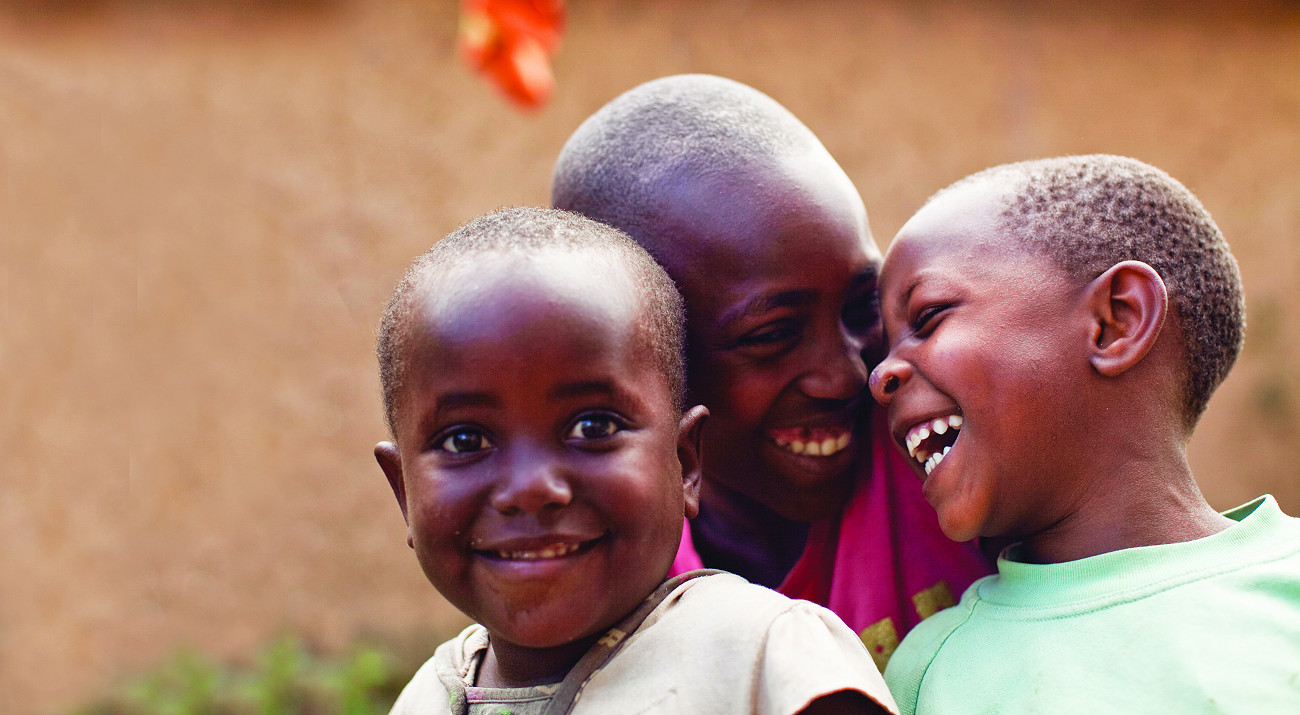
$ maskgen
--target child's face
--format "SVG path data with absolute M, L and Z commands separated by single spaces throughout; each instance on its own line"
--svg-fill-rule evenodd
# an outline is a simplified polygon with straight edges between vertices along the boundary
M 487 627 L 495 641 L 530 648 L 551 648 L 598 634 L 634 609 L 664 578 L 679 543 L 682 518 L 697 508 L 698 471 L 693 458 L 696 410 L 680 423 L 666 378 L 657 370 L 634 333 L 639 310 L 630 279 L 622 269 L 587 260 L 591 255 L 554 252 L 525 257 L 481 256 L 422 293 L 409 332 L 411 365 L 398 415 L 398 453 L 383 443 L 375 451 L 404 507 L 410 542 L 427 577 L 452 604 Z
M 893 438 L 911 453 L 928 501 L 936 508 L 943 531 L 958 542 L 978 536 L 1019 536 L 1044 530 L 1063 512 L 1062 503 L 1076 496 L 1064 479 L 1069 441 L 1078 433 L 1082 391 L 1079 374 L 1088 364 L 1083 350 L 1088 322 L 1080 287 L 1047 257 L 1032 253 L 998 226 L 1000 188 L 982 184 L 954 191 L 928 204 L 903 227 L 888 250 L 881 281 L 882 310 L 890 353 L 871 375 L 871 391 L 887 409 Z
M 783 166 L 755 168 L 669 187 L 665 198 L 673 213 L 664 227 L 673 237 L 662 260 L 682 290 L 688 311 L 688 379 L 692 402 L 707 405 L 711 416 L 705 434 L 706 479 L 754 499 L 787 518 L 807 521 L 832 513 L 846 502 L 852 487 L 852 463 L 860 451 L 854 428 L 867 374 L 862 354 L 879 355 L 880 331 L 875 290 L 880 253 L 871 239 L 862 202 L 846 176 L 829 158 L 819 154 L 787 160 Z

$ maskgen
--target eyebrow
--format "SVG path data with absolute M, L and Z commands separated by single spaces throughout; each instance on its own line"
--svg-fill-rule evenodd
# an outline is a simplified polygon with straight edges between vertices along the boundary
M 423 414 L 416 424 L 420 432 L 430 432 L 433 426 L 442 422 L 446 419 L 446 412 L 464 408 L 491 408 L 498 407 L 502 404 L 499 398 L 489 392 L 475 391 L 466 391 L 462 392 L 450 392 L 435 396 L 435 408 L 430 412 Z
M 777 308 L 786 307 L 796 307 L 808 304 L 814 300 L 814 290 L 791 290 L 768 294 L 760 295 L 724 313 L 719 320 L 720 325 L 726 326 L 748 316 L 758 315 Z
M 718 322 L 723 327 L 748 316 L 758 315 L 777 308 L 788 307 L 797 307 L 809 304 L 815 300 L 816 290 L 788 290 L 758 296 L 724 313 Z M 850 290 L 865 286 L 873 286 L 877 283 L 879 275 L 878 268 L 872 264 L 853 277 L 850 283 Z
M 602 397 L 613 403 L 618 403 L 638 405 L 641 403 L 632 393 L 610 380 L 597 379 L 562 383 L 551 389 L 548 393 L 548 398 L 556 400 L 586 397 Z
M 437 407 L 436 412 L 441 412 L 445 410 L 469 407 L 493 407 L 500 406 L 501 402 L 496 396 L 486 392 L 453 392 L 437 396 L 436 401 Z

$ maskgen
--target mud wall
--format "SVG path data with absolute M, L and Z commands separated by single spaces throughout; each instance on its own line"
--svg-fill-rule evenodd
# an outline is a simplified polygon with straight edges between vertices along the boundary
M 1103 151 L 1133 155 L 1164 168 L 1192 188 L 1215 215 L 1240 259 L 1250 302 L 1248 345 L 1189 448 L 1207 498 L 1222 509 L 1271 490 L 1291 513 L 1300 513 L 1300 476 L 1287 446 L 1300 424 L 1300 17 L 1296 3 L 1128 3 L 1102 16 L 1068 3 L 573 1 L 554 104 L 537 115 L 519 115 L 459 65 L 454 53 L 455 9 L 452 0 L 225 2 L 29 1 L 0 7 L 0 594 L 0 712 L 55 712 L 188 643 L 221 657 L 245 655 L 284 629 L 336 648 L 362 632 L 418 633 L 459 619 L 427 586 L 407 548 L 398 510 L 369 452 L 384 435 L 371 347 L 382 302 L 409 259 L 462 221 L 502 204 L 545 204 L 552 161 L 569 132 L 604 101 L 644 80 L 681 71 L 713 72 L 754 84 L 786 104 L 818 133 L 860 188 L 882 245 L 931 191 L 986 165 L 1039 156 Z

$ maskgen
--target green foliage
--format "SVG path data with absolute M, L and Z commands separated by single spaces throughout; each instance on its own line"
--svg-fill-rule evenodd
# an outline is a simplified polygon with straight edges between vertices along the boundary
M 315 654 L 295 638 L 286 636 L 269 645 L 253 664 L 243 666 L 220 664 L 186 648 L 153 671 L 127 683 L 114 693 L 74 712 L 78 715 L 369 715 L 386 712 L 427 654 L 404 658 L 397 649 L 371 644 L 358 644 L 342 654 Z

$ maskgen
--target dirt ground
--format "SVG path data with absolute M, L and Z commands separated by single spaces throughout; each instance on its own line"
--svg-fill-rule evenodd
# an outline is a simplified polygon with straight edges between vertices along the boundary
M 1089 3 L 572 1 L 555 102 L 539 114 L 518 114 L 456 62 L 453 0 L 302 0 L 292 2 L 26 1 L 0 6 L 0 528 L 0 712 L 56 713 L 189 643 L 219 657 L 244 657 L 284 630 L 336 648 L 362 633 L 422 633 L 460 619 L 429 588 L 405 545 L 400 515 L 370 452 L 384 433 L 371 346 L 381 305 L 409 259 L 459 223 L 502 204 L 546 204 L 551 163 L 568 134 L 603 102 L 646 79 L 688 71 L 718 73 L 752 84 L 786 104 L 818 133 L 860 188 L 882 245 L 932 191 L 980 167 L 1029 157 L 1100 151 L 1133 155 L 1166 169 L 1193 189 L 1215 215 L 1242 263 L 1250 314 L 1247 349 L 1189 446 L 1192 464 L 1211 503 L 1225 509 L 1267 490 L 1300 515 L 1300 474 L 1287 447 L 1300 422 L 1300 10 L 1295 3 L 1129 3 L 1097 16 Z

